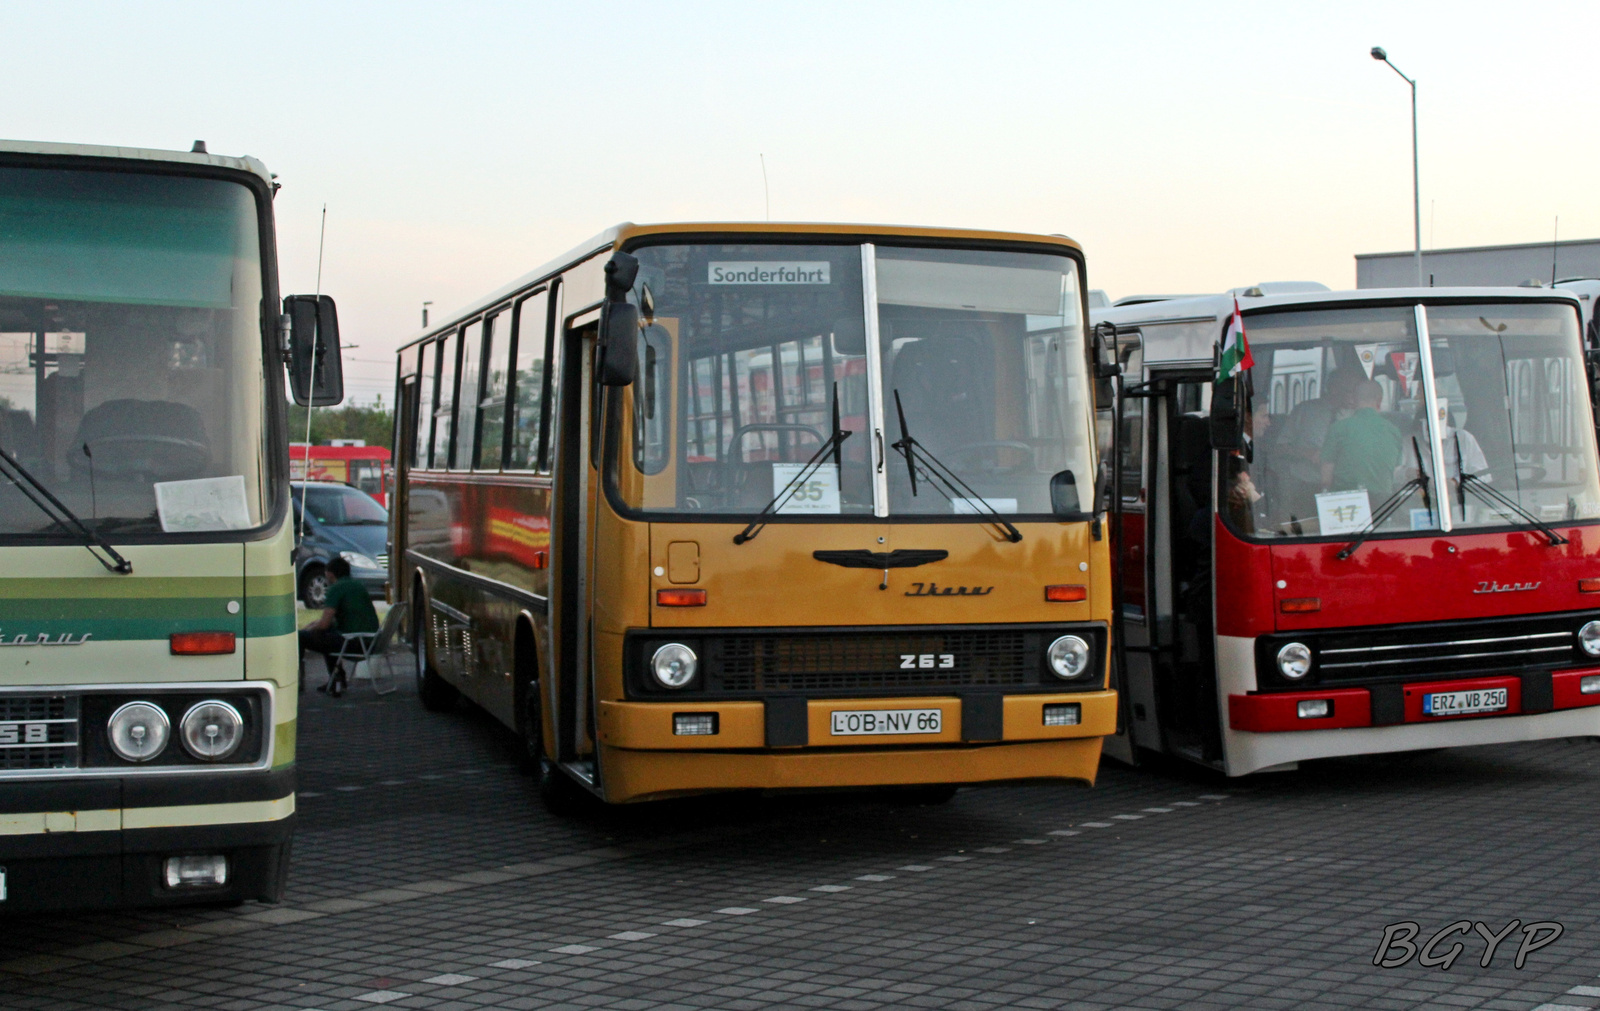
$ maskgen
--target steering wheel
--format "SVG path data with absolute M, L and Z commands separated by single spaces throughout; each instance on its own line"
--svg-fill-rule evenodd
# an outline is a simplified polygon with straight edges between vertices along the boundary
M 741 426 L 733 433 L 725 458 L 737 464 L 747 463 L 743 457 L 743 438 L 747 433 L 768 431 L 779 432 L 791 431 L 808 434 L 814 438 L 819 445 L 825 440 L 822 434 L 812 426 L 790 423 L 754 423 Z
M 985 474 L 1011 474 L 1037 470 L 1037 448 L 1026 442 L 1002 440 L 969 443 L 955 448 L 949 452 L 948 457 L 953 461 L 969 455 L 975 456 L 985 450 L 1019 450 L 1026 454 L 1025 463 L 1011 466 L 1001 466 L 998 461 L 1001 454 L 995 453 L 991 464 L 976 463 L 969 469 L 975 472 Z M 958 468 L 964 470 L 970 468 Z

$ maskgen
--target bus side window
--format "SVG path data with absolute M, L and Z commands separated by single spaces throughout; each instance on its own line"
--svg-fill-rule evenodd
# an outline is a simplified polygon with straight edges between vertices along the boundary
M 479 320 L 466 325 L 461 332 L 461 355 L 459 393 L 457 401 L 456 447 L 451 461 L 456 469 L 472 469 L 475 457 L 475 440 L 477 433 L 478 407 L 481 399 L 480 370 L 483 352 L 484 322 Z
M 438 390 L 434 415 L 434 431 L 432 465 L 436 469 L 447 469 L 451 464 L 451 454 L 454 444 L 454 409 L 456 390 L 456 379 L 460 342 L 457 334 L 450 334 L 441 339 L 441 353 L 439 363 Z
M 416 437 L 413 449 L 413 465 L 426 470 L 431 464 L 432 428 L 436 398 L 437 361 L 439 350 L 438 342 L 429 342 L 422 345 L 420 351 Z
M 522 300 L 517 307 L 517 335 L 507 423 L 511 428 L 509 454 L 506 464 L 508 470 L 537 470 L 545 389 L 545 364 L 548 346 L 547 317 L 548 291 L 541 291 Z
M 481 429 L 475 469 L 493 471 L 501 469 L 505 429 L 506 395 L 509 384 L 510 355 L 514 313 L 502 312 L 487 319 L 486 325 L 483 385 L 483 394 L 480 407 Z
M 1142 468 L 1143 456 L 1144 398 L 1125 397 L 1121 404 L 1120 462 L 1121 472 L 1121 496 L 1124 504 L 1142 508 L 1144 487 Z M 1136 351 L 1125 366 L 1130 385 L 1136 381 L 1142 370 L 1142 353 Z

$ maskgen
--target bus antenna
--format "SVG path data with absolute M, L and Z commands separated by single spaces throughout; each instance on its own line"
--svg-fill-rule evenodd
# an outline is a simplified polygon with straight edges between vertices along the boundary
M 315 370 L 315 361 L 317 342 L 313 341 L 311 347 L 310 373 L 312 377 L 312 396 L 308 397 L 307 410 L 304 471 L 302 478 L 303 484 L 309 481 L 312 415 L 314 410 Z M 316 290 L 317 302 L 320 306 L 321 277 L 325 244 L 326 216 L 326 202 L 322 208 L 319 232 L 319 247 L 316 276 Z M 306 496 L 303 488 L 300 527 L 296 540 L 297 547 L 303 542 L 307 509 Z
M 1558 243 L 1559 231 L 1559 214 L 1555 218 L 1552 246 L 1552 260 L 1551 285 L 1554 286 L 1557 276 Z
M 767 221 L 771 222 L 770 205 L 770 194 L 767 171 L 765 166 L 764 157 L 764 153 L 759 154 L 763 177 L 763 182 L 766 217 Z

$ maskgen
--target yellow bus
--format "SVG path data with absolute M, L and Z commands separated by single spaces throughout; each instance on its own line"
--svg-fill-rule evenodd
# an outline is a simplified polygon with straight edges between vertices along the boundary
M 1029 779 L 1094 780 L 1103 736 L 1115 731 L 1115 693 L 1107 688 L 1111 586 L 1096 398 L 1097 359 L 1086 334 L 1082 250 L 1065 237 L 925 228 L 760 224 L 620 225 L 408 339 L 399 352 L 391 583 L 409 602 L 422 703 L 444 709 L 464 694 L 522 736 L 548 802 L 560 808 L 587 792 L 614 803 L 717 790 L 903 787 L 925 801 L 947 798 L 959 784 Z
M 208 154 L 202 142 L 189 152 L 0 141 L 0 648 L 0 915 L 55 909 L 278 899 L 284 886 L 294 826 L 297 679 L 284 361 L 296 401 L 330 405 L 342 399 L 335 307 L 326 295 L 279 298 L 273 216 L 274 178 L 257 159 Z

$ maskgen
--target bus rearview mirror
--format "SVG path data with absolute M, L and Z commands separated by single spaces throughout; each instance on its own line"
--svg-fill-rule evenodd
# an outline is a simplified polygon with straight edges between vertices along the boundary
M 640 312 L 631 302 L 607 302 L 602 311 L 600 352 L 598 368 L 600 384 L 607 386 L 625 387 L 632 384 L 637 376 Z
M 334 406 L 344 400 L 340 343 L 336 309 L 333 299 L 326 295 L 289 295 L 283 300 L 283 310 L 290 322 L 287 356 L 291 393 L 295 403 L 301 406 Z

